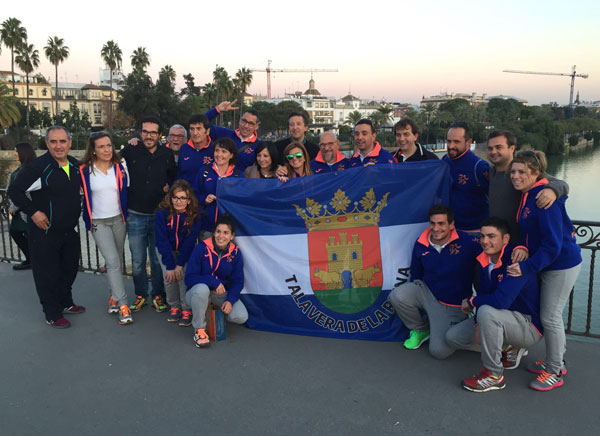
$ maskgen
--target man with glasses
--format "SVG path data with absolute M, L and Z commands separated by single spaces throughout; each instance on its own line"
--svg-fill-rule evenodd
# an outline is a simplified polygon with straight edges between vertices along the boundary
M 463 122 L 456 122 L 451 124 L 447 134 L 447 154 L 442 159 L 449 164 L 452 178 L 450 205 L 455 214 L 456 228 L 474 234 L 478 234 L 483 220 L 489 216 L 488 196 L 489 180 L 489 163 L 475 155 L 470 149 L 472 142 L 472 135 L 469 126 Z
M 303 144 L 307 151 L 311 161 L 315 159 L 320 149 L 318 145 L 306 139 L 305 135 L 308 130 L 308 126 L 309 124 L 307 115 L 303 112 L 293 112 L 288 115 L 288 131 L 290 135 L 289 137 L 282 139 L 274 143 L 282 159 L 280 164 L 284 165 L 283 154 L 286 147 L 293 142 Z
M 368 119 L 360 119 L 354 127 L 354 138 L 357 149 L 356 153 L 351 157 L 349 163 L 350 167 L 367 166 L 376 164 L 395 163 L 392 155 L 386 150 L 382 148 L 376 140 L 376 133 L 372 121 Z
M 196 180 L 197 174 L 213 162 L 213 157 L 214 151 L 211 143 L 210 130 L 210 124 L 208 118 L 203 114 L 196 114 L 191 116 L 188 122 L 188 127 L 190 135 L 189 141 L 181 147 L 178 164 L 177 179 L 184 179 L 194 186 Z
M 163 146 L 159 146 L 160 128 L 160 121 L 157 117 L 148 116 L 143 118 L 140 124 L 141 132 L 142 146 L 136 146 L 129 144 L 122 150 L 121 154 L 126 161 L 130 177 L 130 185 L 128 189 L 128 205 L 127 230 L 132 261 L 134 286 L 137 299 L 130 307 L 136 313 L 147 303 L 148 293 L 148 279 L 146 269 L 146 258 L 150 257 L 153 304 L 157 312 L 165 312 L 167 308 L 164 297 L 163 277 L 160 264 L 156 254 L 155 245 L 155 210 L 167 191 L 169 186 L 176 177 L 177 169 L 172 150 Z
M 334 133 L 329 131 L 327 131 L 320 135 L 319 148 L 320 150 L 315 159 L 310 162 L 310 167 L 314 174 L 337 171 L 341 171 L 349 167 L 349 160 L 339 151 L 339 141 Z
M 174 155 L 175 162 L 178 162 L 179 153 L 182 146 L 187 140 L 187 132 L 184 126 L 176 124 L 169 129 L 169 133 L 167 137 L 167 142 L 166 147 L 171 149 Z
M 394 124 L 394 130 L 396 141 L 398 148 L 393 155 L 395 162 L 399 163 L 429 160 L 439 160 L 438 156 L 434 153 L 424 148 L 417 142 L 419 137 L 419 129 L 415 122 L 407 117 Z
M 249 107 L 240 117 L 238 129 L 235 130 L 210 124 L 211 139 L 216 140 L 225 137 L 232 139 L 235 143 L 238 150 L 238 158 L 237 167 L 243 172 L 245 168 L 251 166 L 255 163 L 256 157 L 254 152 L 256 148 L 261 142 L 258 138 L 257 132 L 259 125 L 259 113 L 255 110 Z M 237 99 L 231 102 L 226 100 L 220 103 L 214 108 L 208 110 L 205 114 L 210 122 L 216 118 L 223 112 L 239 109 L 240 108 L 235 106 Z

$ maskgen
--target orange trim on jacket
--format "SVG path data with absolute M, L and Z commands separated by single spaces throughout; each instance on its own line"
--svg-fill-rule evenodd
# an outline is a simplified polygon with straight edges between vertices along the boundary
M 430 243 L 429 238 L 431 232 L 431 228 L 427 228 L 419 237 L 417 241 L 421 244 L 427 247 L 429 247 Z M 450 238 L 447 242 L 448 243 L 449 243 L 459 238 L 459 236 L 456 231 L 456 229 L 453 229 Z
M 546 178 L 542 178 L 530 187 L 527 191 L 522 193 L 520 204 L 517 213 L 516 217 L 516 221 L 518 224 L 521 211 L 527 200 L 528 194 L 531 189 L 541 185 L 548 184 L 548 180 Z

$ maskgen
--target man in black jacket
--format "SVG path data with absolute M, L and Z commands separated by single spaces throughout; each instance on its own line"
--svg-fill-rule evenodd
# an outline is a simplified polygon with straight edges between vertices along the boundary
M 80 250 L 79 236 L 75 230 L 81 211 L 79 166 L 77 160 L 68 155 L 71 145 L 70 133 L 63 126 L 54 126 L 47 129 L 46 140 L 48 152 L 31 162 L 20 171 L 14 182 L 10 185 L 8 193 L 14 204 L 28 215 L 28 235 L 33 275 L 36 288 L 48 325 L 57 328 L 68 328 L 71 324 L 62 314 L 77 314 L 85 312 L 85 308 L 74 304 L 71 289 L 77 273 Z M 27 196 L 28 191 L 31 198 Z
M 177 170 L 173 153 L 169 148 L 159 145 L 160 129 L 160 122 L 158 118 L 149 116 L 142 119 L 141 124 L 141 137 L 142 143 L 136 146 L 130 145 L 125 146 L 121 153 L 127 164 L 130 177 L 130 185 L 128 189 L 128 203 L 127 230 L 132 261 L 134 288 L 137 296 L 136 301 L 129 307 L 134 311 L 138 311 L 147 303 L 148 295 L 148 279 L 146 269 L 146 258 L 150 257 L 153 304 L 157 312 L 163 312 L 167 310 L 164 295 L 164 288 L 162 272 L 155 248 L 155 211 L 176 176 Z
M 315 158 L 320 150 L 318 145 L 309 141 L 304 137 L 308 129 L 308 118 L 306 114 L 302 112 L 291 112 L 288 117 L 288 129 L 290 136 L 274 143 L 279 153 L 280 159 L 280 165 L 284 165 L 285 161 L 284 150 L 290 143 L 295 142 L 302 143 L 305 147 L 311 161 Z
M 417 142 L 419 138 L 419 128 L 415 122 L 407 117 L 394 124 L 394 130 L 396 141 L 398 148 L 393 154 L 394 160 L 398 163 L 418 161 L 429 160 L 438 160 L 439 158 L 436 154 L 426 149 Z

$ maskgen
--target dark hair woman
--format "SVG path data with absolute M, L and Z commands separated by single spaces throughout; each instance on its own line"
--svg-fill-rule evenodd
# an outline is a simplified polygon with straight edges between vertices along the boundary
M 84 157 L 80 166 L 81 181 L 84 200 L 83 217 L 87 230 L 91 232 L 97 246 L 105 260 L 106 264 L 108 282 L 111 293 L 109 303 L 108 314 L 119 314 L 119 324 L 123 325 L 132 323 L 133 319 L 129 307 L 122 276 L 122 268 L 123 250 L 126 232 L 127 196 L 127 188 L 129 184 L 129 179 L 125 162 L 120 159 L 112 144 L 110 135 L 106 132 L 98 132 L 92 134 L 89 139 Z
M 547 165 L 544 153 L 539 151 L 522 151 L 517 154 L 510 165 L 510 177 L 515 189 L 523 193 L 517 216 L 522 238 L 529 252 L 529 259 L 510 265 L 507 270 L 509 275 L 520 276 L 522 272 L 539 274 L 540 286 L 540 316 L 543 328 L 546 347 L 546 358 L 531 365 L 528 370 L 540 375 L 528 385 L 535 390 L 545 391 L 564 385 L 562 375 L 566 373 L 563 360 L 566 349 L 565 331 L 562 316 L 564 307 L 581 268 L 582 259 L 581 252 L 574 235 L 574 229 L 565 207 L 566 197 L 560 197 L 547 209 L 536 206 L 536 196 L 549 182 L 543 176 Z
M 209 338 L 205 330 L 206 326 L 205 315 L 209 301 L 222 310 L 228 321 L 239 324 L 245 323 L 249 317 L 245 306 L 239 298 L 242 289 L 244 285 L 243 258 L 240 249 L 233 241 L 235 234 L 235 221 L 229 213 L 217 218 L 213 231 L 213 236 L 206 239 L 198 244 L 192 254 L 189 261 L 185 279 L 188 290 L 185 297 L 193 312 L 194 342 L 197 347 L 201 348 L 210 346 Z
M 161 259 L 166 297 L 170 310 L 167 321 L 173 323 L 178 322 L 180 326 L 185 327 L 190 325 L 192 320 L 192 312 L 185 298 L 186 287 L 183 279 L 186 265 L 196 244 L 200 230 L 201 223 L 198 203 L 191 186 L 186 180 L 180 179 L 173 183 L 157 209 L 155 225 L 155 245 L 158 257 Z
M 244 174 L 246 178 L 276 178 L 277 161 L 279 163 L 279 154 L 276 147 L 272 142 L 268 141 L 269 142 L 263 142 L 257 146 L 255 150 L 256 162 L 245 170 Z
M 9 212 L 12 217 L 9 230 L 10 235 L 18 247 L 25 257 L 21 263 L 13 266 L 13 270 L 23 270 L 31 268 L 27 235 L 27 228 L 26 219 L 24 219 L 19 210 L 11 201 L 9 207 Z M 31 144 L 25 142 L 16 144 L 14 152 L 20 164 L 10 175 L 8 184 L 12 183 L 22 168 L 26 166 L 28 163 L 36 158 L 35 152 Z

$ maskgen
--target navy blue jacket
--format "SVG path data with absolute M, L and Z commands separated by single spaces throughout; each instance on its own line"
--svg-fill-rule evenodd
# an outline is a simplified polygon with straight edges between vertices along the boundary
M 201 224 L 201 220 L 199 217 L 190 228 L 184 224 L 187 217 L 187 213 L 175 214 L 169 218 L 170 211 L 162 209 L 156 211 L 155 222 L 155 245 L 161 255 L 162 262 L 165 266 L 167 270 L 173 270 L 177 266 L 185 266 L 190 257 L 199 235 Z M 177 252 L 178 254 L 176 263 L 172 252 Z

